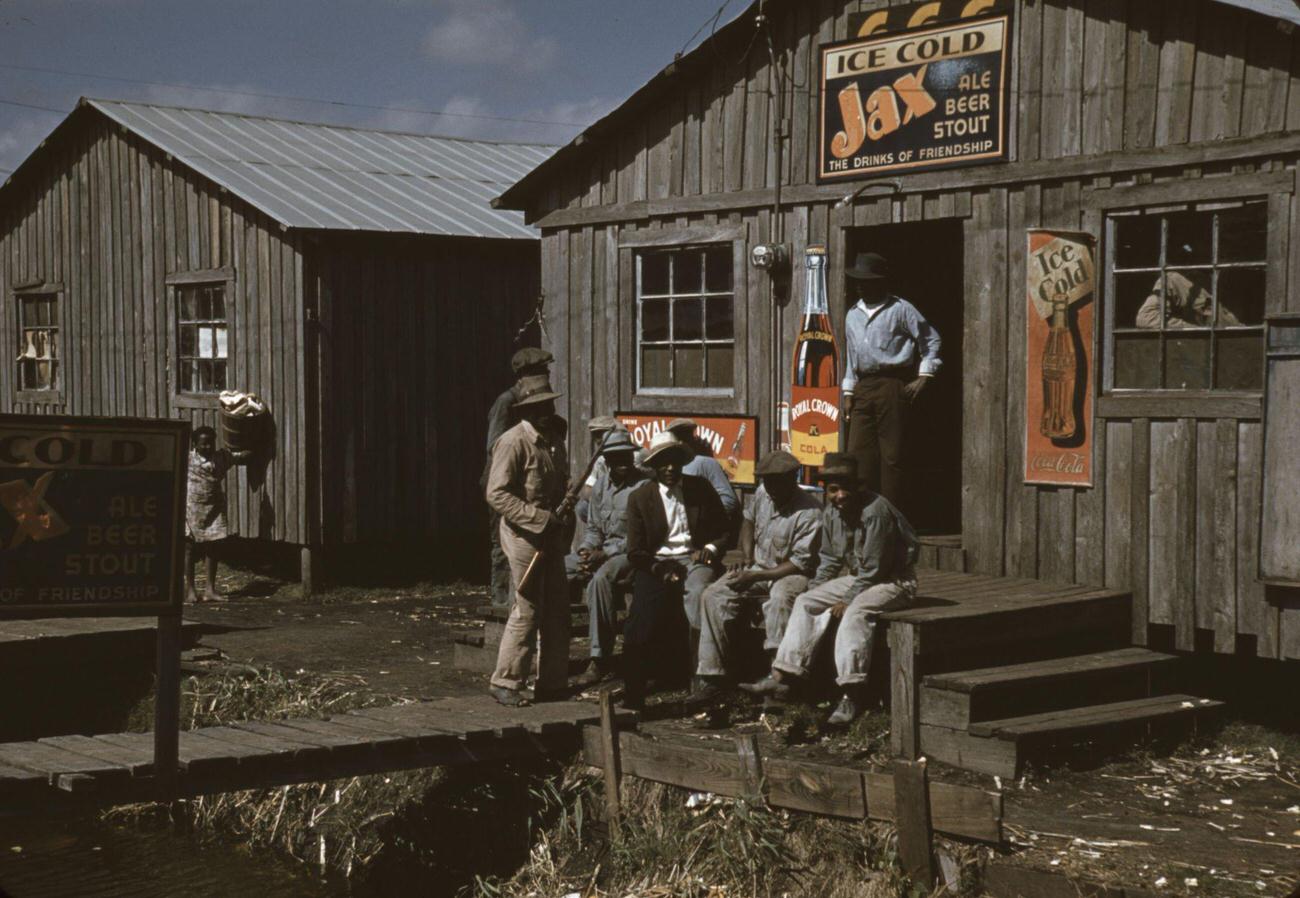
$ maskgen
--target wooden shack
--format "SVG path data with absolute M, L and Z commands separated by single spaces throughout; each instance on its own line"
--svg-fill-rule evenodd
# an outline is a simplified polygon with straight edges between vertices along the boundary
M 1300 661 L 1300 238 L 1295 186 L 1300 148 L 1300 11 L 1269 0 L 954 0 L 907 4 L 885 0 L 766 1 L 755 3 L 507 191 L 496 205 L 522 211 L 542 232 L 542 283 L 569 419 L 614 411 L 758 416 L 763 449 L 773 446 L 801 313 L 800 260 L 810 243 L 828 246 L 831 317 L 841 346 L 846 308 L 843 265 L 854 252 L 873 248 L 891 257 L 895 292 L 911 298 L 943 334 L 945 367 L 923 399 L 913 463 L 929 490 L 920 509 L 940 551 L 959 541 L 961 565 L 976 574 L 1107 589 L 1131 596 L 1131 642 L 1174 650 Z M 823 57 L 858 40 L 927 34 L 937 44 L 963 26 L 1005 29 L 984 111 L 993 113 L 986 156 L 955 165 L 891 166 L 867 158 L 865 177 L 848 177 L 829 155 L 841 114 L 823 90 Z M 1026 475 L 1027 380 L 1028 232 L 1041 227 L 1079 236 L 1094 246 L 1096 326 L 1086 339 L 1091 472 L 1086 485 L 1041 485 Z M 677 381 L 652 357 L 639 289 L 651 254 L 702 254 L 712 290 L 729 299 L 675 359 L 705 375 Z M 1139 331 L 1134 322 L 1153 279 L 1180 267 L 1216 281 L 1236 319 L 1232 329 Z M 782 279 L 749 263 L 755 245 L 785 243 L 795 266 Z M 878 131 L 925 114 L 888 97 L 897 115 Z M 938 92 L 926 130 L 954 94 Z
M 0 344 L 17 351 L 0 368 L 0 411 L 188 418 L 196 425 L 218 426 L 218 392 L 227 388 L 256 392 L 270 405 L 271 433 L 256 463 L 231 475 L 229 518 L 234 536 L 302 546 L 306 573 L 313 548 L 404 542 L 428 546 L 427 558 L 445 561 L 486 558 L 486 516 L 476 485 L 485 457 L 486 408 L 511 379 L 508 360 L 537 302 L 538 236 L 517 214 L 491 210 L 487 201 L 546 156 L 551 148 L 326 126 L 190 109 L 84 99 L 0 188 Z

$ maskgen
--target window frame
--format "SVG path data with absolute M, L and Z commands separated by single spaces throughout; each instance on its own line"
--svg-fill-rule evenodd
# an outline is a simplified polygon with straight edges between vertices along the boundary
M 172 274 L 166 278 L 170 332 L 168 351 L 170 362 L 169 366 L 170 390 L 174 407 L 182 408 L 215 408 L 219 406 L 219 392 L 200 392 L 180 389 L 181 346 L 181 293 L 183 288 L 220 286 L 223 290 L 227 345 L 225 358 L 227 375 L 226 389 L 230 389 L 230 380 L 237 349 L 235 272 L 230 268 L 183 271 Z
M 1258 271 L 1263 277 L 1263 293 L 1259 298 L 1262 311 L 1267 301 L 1269 272 L 1268 204 L 1266 198 L 1255 197 L 1238 200 L 1219 200 L 1186 204 L 1183 208 L 1165 206 L 1107 210 L 1104 217 L 1104 283 L 1109 300 L 1104 318 L 1106 359 L 1103 375 L 1103 389 L 1106 395 L 1119 396 L 1139 394 L 1185 395 L 1195 393 L 1211 396 L 1251 395 L 1262 392 L 1264 364 L 1263 345 L 1265 322 L 1247 325 L 1219 325 L 1219 277 L 1222 271 Z M 1172 273 L 1185 272 L 1209 272 L 1213 317 L 1209 326 L 1173 330 L 1174 337 L 1205 334 L 1209 341 L 1206 375 L 1209 381 L 1214 381 L 1218 362 L 1217 349 L 1224 334 L 1256 333 L 1260 339 L 1260 387 L 1254 388 L 1148 386 L 1124 387 L 1116 385 L 1117 276 L 1125 274 L 1143 274 L 1166 278 Z M 1265 252 L 1258 261 L 1222 262 L 1219 257 L 1220 226 L 1217 213 L 1245 208 L 1250 205 L 1263 206 Z M 1148 217 L 1157 217 L 1161 223 L 1159 258 L 1155 266 L 1116 270 L 1117 225 L 1125 219 Z M 1209 262 L 1174 264 L 1168 259 L 1169 222 L 1166 216 L 1181 213 L 1203 214 L 1214 217 L 1211 227 L 1211 252 Z M 1163 377 L 1167 360 L 1167 342 L 1171 330 L 1166 325 L 1162 298 L 1161 325 L 1156 330 L 1127 325 L 1119 328 L 1119 334 L 1156 334 L 1154 343 L 1159 346 L 1160 369 Z
M 55 358 L 57 374 L 55 380 L 57 386 L 47 389 L 23 387 L 22 383 L 21 364 L 16 364 L 14 370 L 14 396 L 19 401 L 52 402 L 62 402 L 65 394 L 67 336 L 65 308 L 65 289 L 61 283 L 47 283 L 43 281 L 14 288 L 11 293 L 15 334 L 20 339 L 24 328 L 22 320 L 22 304 L 24 300 L 46 296 L 53 297 L 55 313 L 58 323 L 52 328 L 60 334 L 60 355 Z
M 734 247 L 730 241 L 713 240 L 639 247 L 633 251 L 633 286 L 636 311 L 634 318 L 634 393 L 639 396 L 732 397 L 736 394 L 737 306 L 737 277 L 735 269 Z M 644 303 L 642 288 L 642 270 L 645 257 L 652 254 L 706 253 L 711 249 L 726 249 L 731 257 L 731 288 L 728 292 L 707 290 L 707 261 L 702 272 L 699 293 L 675 293 L 671 273 L 676 267 L 671 265 L 668 293 L 651 296 L 650 300 L 660 300 L 669 302 L 669 332 L 666 340 L 646 343 L 642 339 L 642 330 Z M 697 345 L 704 351 L 705 381 L 708 377 L 708 350 L 710 346 L 729 346 L 732 351 L 731 386 L 724 387 L 645 386 L 643 380 L 643 349 L 646 345 L 667 347 L 669 352 L 670 379 L 674 376 L 676 348 Z M 675 341 L 676 304 L 679 300 L 697 298 L 701 300 L 701 334 L 698 340 Z M 709 297 L 731 297 L 731 337 L 726 340 L 710 340 L 707 333 L 707 306 Z

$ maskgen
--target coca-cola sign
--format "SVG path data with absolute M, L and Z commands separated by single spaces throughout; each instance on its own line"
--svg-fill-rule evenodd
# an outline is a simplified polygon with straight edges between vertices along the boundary
M 943 168 L 1006 159 L 1006 50 L 1010 39 L 1009 16 L 999 15 L 861 37 L 821 47 L 821 108 L 819 181 L 828 182 L 880 176 L 885 173 Z
M 1092 236 L 1085 234 L 1033 228 L 1028 232 L 1026 321 L 1026 397 L 1025 482 L 1030 483 L 1081 486 L 1092 486 L 1092 413 L 1095 274 Z

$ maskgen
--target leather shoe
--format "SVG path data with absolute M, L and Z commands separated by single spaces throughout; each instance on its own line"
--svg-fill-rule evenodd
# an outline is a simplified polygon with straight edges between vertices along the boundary
M 724 696 L 724 688 L 714 679 L 698 676 L 694 680 L 690 700 L 694 702 L 707 702 L 719 699 Z
M 835 710 L 826 721 L 829 726 L 846 726 L 850 724 L 860 716 L 863 710 L 856 698 L 850 694 L 846 693 Z
M 738 685 L 739 689 L 751 695 L 770 697 L 777 700 L 784 700 L 788 698 L 792 690 L 790 685 L 769 674 L 761 680 L 751 683 L 742 683 Z
M 498 703 L 508 707 L 521 707 L 529 704 L 529 700 L 521 691 L 493 685 L 489 687 L 489 693 Z
M 590 667 L 574 680 L 575 685 L 584 689 L 594 687 L 616 679 L 617 673 L 611 661 L 603 658 L 593 659 Z

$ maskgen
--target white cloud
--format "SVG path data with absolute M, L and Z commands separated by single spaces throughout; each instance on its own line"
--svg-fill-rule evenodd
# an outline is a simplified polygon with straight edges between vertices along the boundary
M 534 73 L 548 69 L 558 56 L 559 44 L 551 38 L 534 33 L 514 8 L 501 0 L 446 0 L 447 16 L 428 31 L 424 41 L 424 49 L 434 59 L 444 63 L 459 65 L 495 65 L 501 60 L 508 60 L 512 69 Z
M 377 128 L 478 139 L 551 144 L 565 144 L 582 129 L 613 108 L 614 101 L 600 96 L 576 101 L 561 101 L 545 107 L 519 109 L 494 106 L 477 96 L 457 95 L 446 101 L 438 110 L 450 114 L 445 116 L 432 116 L 393 110 L 378 114 L 369 124 Z M 415 100 L 393 103 L 398 106 L 420 106 Z

